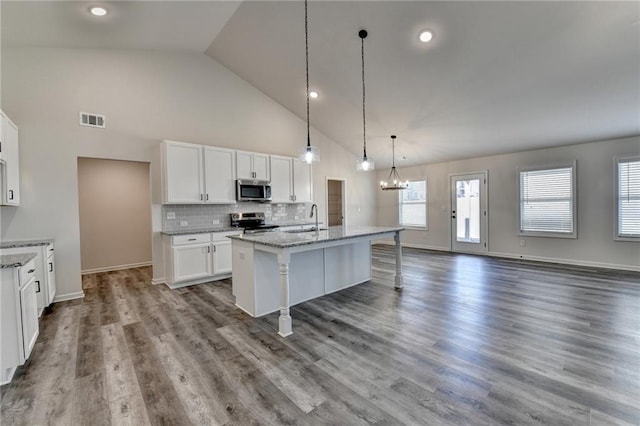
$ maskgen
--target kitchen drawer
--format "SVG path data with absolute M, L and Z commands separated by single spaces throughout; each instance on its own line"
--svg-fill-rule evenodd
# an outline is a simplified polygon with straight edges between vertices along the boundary
M 51 243 L 47 245 L 46 250 L 46 256 L 47 258 L 51 257 L 54 253 L 54 245 L 55 244 Z
M 178 235 L 172 237 L 172 245 L 180 245 L 191 244 L 204 243 L 211 242 L 211 233 L 204 233 L 200 234 L 196 234 Z
M 229 236 L 236 235 L 240 235 L 244 232 L 242 231 L 231 231 L 227 232 L 218 232 L 212 233 L 212 240 L 213 242 L 224 241 L 229 241 L 227 237 Z
M 24 285 L 30 281 L 35 275 L 35 258 L 20 268 L 20 274 L 19 285 L 20 287 Z

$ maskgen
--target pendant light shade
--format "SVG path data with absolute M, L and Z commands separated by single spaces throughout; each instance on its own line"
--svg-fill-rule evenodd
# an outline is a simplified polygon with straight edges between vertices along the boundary
M 386 181 L 381 181 L 380 184 L 382 190 L 403 190 L 408 188 L 409 181 L 402 182 L 398 172 L 395 166 L 395 142 L 396 136 L 391 134 L 392 146 L 392 167 L 390 171 L 389 175 Z
M 357 33 L 361 40 L 361 47 L 362 81 L 362 105 L 363 127 L 363 154 L 362 158 L 357 160 L 357 171 L 369 171 L 375 169 L 374 163 L 372 159 L 368 158 L 366 148 L 366 128 L 365 99 L 366 101 L 365 92 L 365 83 L 364 60 L 364 39 L 367 37 L 368 33 L 366 30 L 362 29 Z
M 305 6 L 305 46 L 306 92 L 306 115 L 307 137 L 307 145 L 299 150 L 299 159 L 306 162 L 309 164 L 319 161 L 319 151 L 317 147 L 311 145 L 310 134 L 310 102 L 309 79 L 309 61 L 308 38 L 308 2 L 305 0 L 304 4 Z

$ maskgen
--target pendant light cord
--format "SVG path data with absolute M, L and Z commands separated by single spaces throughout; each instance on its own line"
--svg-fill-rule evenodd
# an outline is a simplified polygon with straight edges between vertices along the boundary
M 365 81 L 364 58 L 364 40 L 365 37 L 361 37 L 361 52 L 362 74 L 362 94 L 363 92 L 362 101 L 362 105 L 363 127 L 363 135 L 364 159 L 367 160 L 366 145 L 366 126 L 365 103 L 365 99 L 366 94 L 365 89 Z
M 310 148 L 310 112 L 309 81 L 309 61 L 308 38 L 308 4 L 307 0 L 305 0 L 305 52 L 306 74 L 306 104 L 307 126 L 307 147 Z

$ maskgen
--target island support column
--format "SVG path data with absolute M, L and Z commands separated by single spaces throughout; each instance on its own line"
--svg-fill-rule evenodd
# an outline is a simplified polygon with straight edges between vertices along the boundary
M 402 262 L 402 250 L 400 238 L 400 231 L 396 231 L 394 237 L 395 244 L 396 264 L 395 285 L 393 286 L 397 289 L 403 288 Z
M 292 334 L 292 320 L 290 314 L 289 287 L 289 272 L 290 254 L 286 251 L 278 254 L 278 259 L 280 275 L 280 306 L 279 329 L 278 334 L 283 337 L 286 337 Z

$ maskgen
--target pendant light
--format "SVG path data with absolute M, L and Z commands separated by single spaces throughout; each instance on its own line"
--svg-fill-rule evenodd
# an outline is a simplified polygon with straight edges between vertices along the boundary
M 362 74 L 362 105 L 363 127 L 363 155 L 362 159 L 358 160 L 357 165 L 357 171 L 367 171 L 374 170 L 375 166 L 373 160 L 367 157 L 366 144 L 366 126 L 365 103 L 365 83 L 364 60 L 364 40 L 368 34 L 367 30 L 361 29 L 358 34 L 361 39 L 361 52 Z
M 307 136 L 307 145 L 299 150 L 299 159 L 306 162 L 309 164 L 319 161 L 319 152 L 317 147 L 311 145 L 310 138 L 310 112 L 309 114 L 310 106 L 309 75 L 309 64 L 308 41 L 308 7 L 307 0 L 304 1 L 305 8 L 305 53 L 306 75 L 306 114 Z
M 403 190 L 408 188 L 408 181 L 402 182 L 398 173 L 395 166 L 395 143 L 396 135 L 391 135 L 392 145 L 392 167 L 388 177 L 386 181 L 381 181 L 380 184 L 382 190 Z

